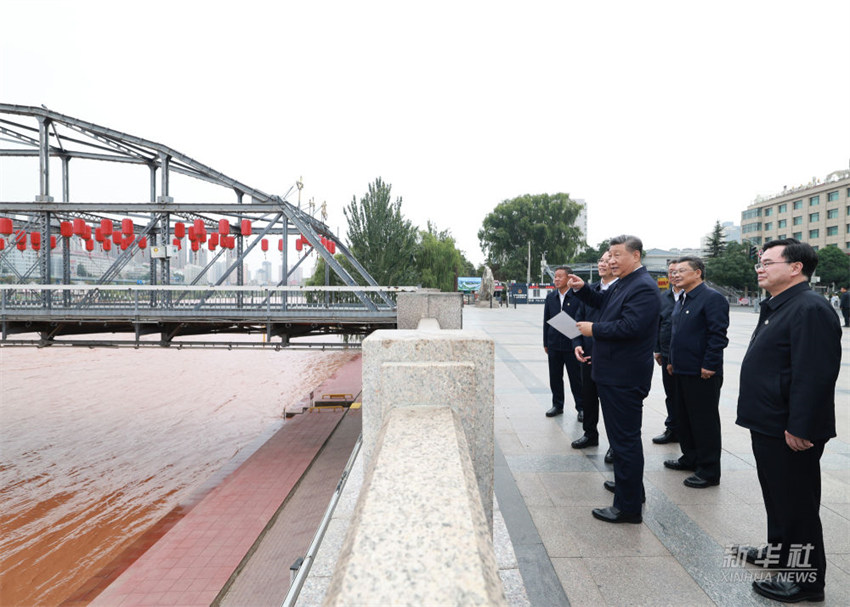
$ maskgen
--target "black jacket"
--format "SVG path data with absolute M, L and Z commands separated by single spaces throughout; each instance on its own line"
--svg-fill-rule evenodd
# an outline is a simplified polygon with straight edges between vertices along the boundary
M 659 324 L 658 335 L 655 352 L 660 353 L 662 357 L 665 361 L 669 359 L 670 342 L 672 330 L 672 321 L 671 317 L 674 305 L 676 302 L 674 293 L 672 289 L 665 292 L 661 292 L 661 306 L 659 314 Z
M 558 314 L 562 311 L 560 300 L 559 293 L 556 289 L 547 295 L 544 305 L 543 342 L 544 347 L 562 351 L 573 351 L 572 340 L 568 338 L 553 327 L 549 325 L 547 321 Z M 581 315 L 582 303 L 575 295 L 572 289 L 568 289 L 566 293 L 563 306 L 563 310 L 574 319 Z
M 649 389 L 654 366 L 653 351 L 657 337 L 660 303 L 657 284 L 650 276 L 645 267 L 640 267 L 621 278 L 602 294 L 594 291 L 586 285 L 576 293 L 585 304 L 600 310 L 600 315 L 593 325 L 594 340 L 592 366 L 592 378 L 596 383 L 617 386 L 639 387 Z
M 728 344 L 727 331 L 729 323 L 729 303 L 721 294 L 701 283 L 689 292 L 681 294 L 679 302 L 673 308 L 669 360 L 675 374 L 699 376 L 703 368 L 722 376 L 723 370 L 723 351 Z M 686 298 L 682 306 L 682 297 Z
M 758 322 L 741 366 L 737 424 L 756 432 L 782 438 L 786 430 L 794 436 L 812 441 L 823 440 L 836 436 L 835 415 L 835 387 L 840 367 L 842 330 L 837 315 L 825 299 L 811 290 L 807 283 L 801 283 L 763 301 Z

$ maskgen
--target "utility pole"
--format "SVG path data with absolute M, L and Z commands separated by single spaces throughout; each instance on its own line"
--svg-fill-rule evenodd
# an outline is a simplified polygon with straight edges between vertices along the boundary
M 527 280 L 526 284 L 530 284 L 531 282 L 530 266 L 531 264 L 531 243 L 532 242 L 528 241 L 528 245 L 527 268 Z

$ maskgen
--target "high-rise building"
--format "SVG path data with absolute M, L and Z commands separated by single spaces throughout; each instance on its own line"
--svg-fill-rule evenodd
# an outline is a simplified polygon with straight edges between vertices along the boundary
M 580 212 L 574 223 L 575 226 L 578 227 L 581 233 L 581 239 L 586 242 L 587 236 L 587 202 L 583 199 L 574 198 L 573 200 L 581 205 L 582 207 Z M 581 252 L 582 248 L 577 252 Z
M 791 188 L 785 187 L 780 193 L 756 198 L 741 215 L 741 235 L 744 242 L 748 241 L 754 245 L 760 245 L 772 239 L 793 238 L 809 243 L 816 249 L 826 246 L 836 246 L 850 254 L 850 170 L 832 172 L 823 180 L 815 178 L 807 184 Z

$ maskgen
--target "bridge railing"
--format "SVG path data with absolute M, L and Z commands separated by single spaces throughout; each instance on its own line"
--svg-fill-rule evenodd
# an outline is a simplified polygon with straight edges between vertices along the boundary
M 181 314 L 197 316 L 215 316 L 228 314 L 274 316 L 284 313 L 311 314 L 348 314 L 394 312 L 398 293 L 416 291 L 417 287 L 381 287 L 217 286 L 85 285 L 0 285 L 0 313 L 7 316 L 20 313 L 39 316 L 102 316 L 150 314 Z

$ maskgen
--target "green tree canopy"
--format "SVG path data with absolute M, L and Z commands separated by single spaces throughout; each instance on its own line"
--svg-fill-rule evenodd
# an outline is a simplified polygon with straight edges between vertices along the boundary
M 705 249 L 703 253 L 706 258 L 716 258 L 722 255 L 726 247 L 726 243 L 724 229 L 718 220 L 715 225 L 709 238 L 706 243 Z
M 816 269 L 815 274 L 820 277 L 820 285 L 832 288 L 833 283 L 836 290 L 843 286 L 850 288 L 850 256 L 841 251 L 837 246 L 827 246 L 818 250 L 818 265 Z
M 485 218 L 478 237 L 495 277 L 500 280 L 525 280 L 528 260 L 528 243 L 531 242 L 531 263 L 533 270 L 537 271 L 543 251 L 550 263 L 563 263 L 573 258 L 579 246 L 585 246 L 580 230 L 574 224 L 582 205 L 570 199 L 567 193 L 526 195 L 501 202 Z
M 448 230 L 440 231 L 429 221 L 426 230 L 420 231 L 420 238 L 415 256 L 416 268 L 421 286 L 431 288 L 437 288 L 444 292 L 451 292 L 456 290 L 456 277 L 461 276 L 470 276 L 474 271 L 474 267 L 456 247 L 454 239 L 450 234 Z
M 609 241 L 607 239 L 598 244 L 596 248 L 590 247 L 587 248 L 583 251 L 575 256 L 571 261 L 571 263 L 596 263 L 601 256 L 610 248 Z
M 391 184 L 384 183 L 379 176 L 374 183 L 369 184 L 367 194 L 358 201 L 355 196 L 343 212 L 348 222 L 347 237 L 351 253 L 372 276 L 379 285 L 394 286 L 416 284 L 416 272 L 414 266 L 414 257 L 417 241 L 417 230 L 401 213 L 402 198 L 398 197 L 395 202 L 391 201 Z
M 727 242 L 722 254 L 718 257 L 705 259 L 706 269 L 706 279 L 718 285 L 741 290 L 757 288 L 757 277 L 753 266 L 756 260 L 749 256 L 749 244 L 742 245 L 736 242 Z

